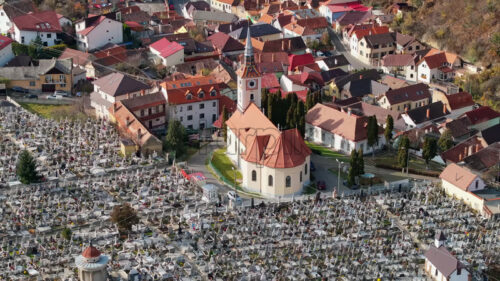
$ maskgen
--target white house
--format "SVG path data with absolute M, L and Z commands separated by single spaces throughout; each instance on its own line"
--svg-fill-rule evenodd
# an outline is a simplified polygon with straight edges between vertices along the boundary
M 0 33 L 4 35 L 12 32 L 11 28 L 13 27 L 12 22 L 14 18 L 23 15 L 34 12 L 36 12 L 36 7 L 33 1 L 29 0 L 21 0 L 17 1 L 12 1 L 7 4 L 9 5 L 0 5 Z
M 288 92 L 296 92 L 303 91 L 308 89 L 306 86 L 295 83 L 295 81 L 291 79 L 290 78 L 290 77 L 286 75 L 282 75 L 280 79 L 280 86 L 283 91 Z M 294 75 L 297 76 L 301 76 L 299 75 Z
M 109 43 L 113 43 L 118 44 L 123 42 L 123 27 L 121 22 L 102 16 L 93 16 L 75 23 L 75 27 L 77 36 L 77 46 L 79 50 L 86 51 L 91 51 L 99 48 Z
M 214 9 L 228 13 L 232 13 L 232 7 L 235 3 L 235 1 L 233 0 L 210 0 L 210 6 Z
M 431 83 L 433 80 L 446 81 L 450 81 L 454 79 L 456 69 L 461 68 L 461 59 L 455 54 L 450 53 L 437 50 L 433 49 L 416 64 L 418 76 L 417 78 L 417 82 Z
M 385 139 L 382 131 L 379 127 L 378 143 L 372 147 L 368 145 L 367 136 L 367 117 L 361 116 L 357 116 L 349 111 L 340 111 L 334 108 L 321 104 L 317 104 L 309 110 L 306 116 L 306 130 L 305 134 L 307 139 L 346 154 L 348 154 L 355 149 L 357 150 L 362 149 L 364 153 L 369 153 L 382 147 L 385 145 Z
M 91 105 L 95 110 L 96 116 L 103 119 L 109 119 L 110 113 L 109 109 L 115 102 L 135 97 L 141 96 L 145 94 L 149 94 L 152 90 L 150 86 L 121 73 L 114 72 L 96 80 L 93 82 L 94 90 L 90 95 Z
M 166 39 L 167 38 L 162 38 L 149 46 L 150 51 L 154 56 L 156 61 L 161 63 L 165 66 L 173 66 L 184 63 L 184 47 L 180 44 L 176 42 L 172 42 Z
M 61 27 L 66 26 L 70 26 L 72 25 L 72 21 L 68 18 L 61 14 L 57 14 L 57 17 Z
M 15 56 L 12 50 L 12 44 L 13 40 L 5 36 L 0 35 L 0 67 L 5 65 L 6 64 L 12 59 L 15 57 Z
M 263 114 L 260 108 L 261 87 L 262 77 L 255 64 L 252 43 L 248 32 L 245 51 L 245 59 L 238 76 L 238 88 L 237 109 L 226 122 L 227 128 L 227 153 L 229 157 L 236 165 L 241 172 L 243 177 L 242 185 L 245 189 L 256 192 L 268 197 L 287 196 L 301 193 L 303 188 L 310 180 L 310 157 L 311 151 L 305 144 L 297 129 L 281 131 Z
M 44 11 L 24 15 L 16 17 L 13 20 L 12 38 L 18 42 L 24 44 L 29 44 L 39 37 L 43 46 L 52 46 L 58 44 L 57 34 L 62 32 L 56 13 L 52 11 Z
M 447 250 L 445 244 L 446 239 L 444 235 L 441 231 L 438 231 L 435 236 L 434 245 L 430 245 L 425 254 L 425 271 L 432 280 L 439 281 L 445 280 L 450 281 L 469 281 L 470 274 L 463 263 L 457 260 L 456 257 Z

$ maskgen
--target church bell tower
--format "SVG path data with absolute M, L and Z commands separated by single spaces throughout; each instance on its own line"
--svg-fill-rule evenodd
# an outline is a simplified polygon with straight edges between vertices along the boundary
M 243 112 L 248 106 L 251 102 L 255 103 L 261 109 L 261 75 L 256 66 L 254 56 L 250 33 L 250 27 L 248 27 L 247 32 L 246 44 L 244 54 L 244 63 L 243 63 L 238 76 L 238 86 L 237 107 L 240 112 Z

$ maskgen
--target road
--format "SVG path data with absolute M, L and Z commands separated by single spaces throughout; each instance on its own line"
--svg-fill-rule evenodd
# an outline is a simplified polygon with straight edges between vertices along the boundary
M 352 56 L 348 47 L 344 46 L 339 35 L 334 32 L 331 28 L 328 28 L 328 33 L 329 31 L 330 38 L 335 47 L 336 51 L 337 54 L 341 54 L 344 55 L 351 65 L 353 70 L 368 69 L 373 68 L 372 66 L 363 62 Z

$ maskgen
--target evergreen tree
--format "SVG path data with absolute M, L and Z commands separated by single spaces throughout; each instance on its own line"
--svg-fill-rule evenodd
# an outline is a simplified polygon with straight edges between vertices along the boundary
M 176 120 L 171 120 L 168 125 L 167 135 L 165 137 L 163 144 L 163 150 L 166 152 L 175 152 L 176 157 L 180 156 L 184 153 L 185 149 L 185 138 L 186 134 L 185 130 L 180 121 Z
M 20 181 L 24 184 L 28 184 L 39 181 L 39 176 L 36 171 L 36 162 L 32 155 L 27 150 L 23 150 L 19 155 L 16 169 L 16 173 Z
M 422 156 L 425 160 L 427 168 L 430 161 L 432 159 L 437 155 L 437 140 L 431 137 L 425 137 L 423 148 Z
M 347 184 L 350 187 L 355 184 L 355 171 L 353 171 L 353 167 L 351 166 L 349 169 L 348 173 Z
M 303 116 L 305 115 L 301 116 L 300 121 L 299 119 L 298 129 L 301 134 L 301 135 L 304 139 L 305 133 L 305 116 Z
M 272 121 L 274 124 L 273 119 L 273 118 L 275 114 L 273 110 L 273 102 L 275 94 L 269 94 L 267 100 L 267 115 L 268 119 Z
M 315 105 L 319 103 L 321 103 L 321 93 L 318 91 L 314 93 L 314 96 L 313 105 Z
M 451 130 L 446 129 L 441 135 L 438 141 L 438 145 L 441 151 L 443 152 L 453 147 L 454 143 L 452 139 L 452 135 L 450 131 Z
M 357 166 L 359 174 L 360 175 L 364 174 L 365 173 L 364 168 L 364 166 L 363 151 L 361 147 L 358 151 L 357 160 Z
M 222 115 L 222 126 L 221 126 L 223 138 L 225 143 L 227 142 L 227 126 L 226 122 L 228 118 L 228 114 L 227 110 L 225 106 L 223 106 Z
M 375 116 L 371 116 L 368 118 L 367 133 L 367 141 L 368 145 L 372 148 L 372 154 L 374 157 L 374 145 L 377 144 L 378 144 L 378 126 L 377 121 Z
M 314 106 L 313 101 L 313 95 L 309 89 L 306 96 L 306 102 L 305 107 L 306 105 L 306 110 L 308 111 Z
M 294 128 L 296 124 L 295 119 L 295 106 L 293 103 L 289 108 L 287 112 L 286 119 L 286 126 L 288 129 L 293 128 Z
M 399 144 L 398 151 L 398 163 L 401 168 L 405 168 L 407 167 L 409 152 L 409 148 L 410 142 L 408 137 L 407 136 L 403 136 Z
M 349 172 L 351 172 L 351 169 L 354 176 L 358 176 L 359 174 L 359 168 L 358 155 L 356 150 L 354 148 L 351 152 L 350 159 L 350 168 Z
M 295 122 L 294 127 L 298 128 L 301 133 L 303 130 L 301 128 L 302 125 L 301 122 L 303 116 L 305 121 L 305 106 L 303 102 L 304 101 L 299 100 L 295 109 L 294 115 L 296 116 L 294 118 Z
M 390 147 L 390 142 L 392 138 L 392 132 L 394 128 L 394 123 L 393 119 L 391 115 L 387 115 L 386 121 L 386 125 L 385 129 L 384 134 L 388 147 Z
M 267 89 L 262 89 L 261 100 L 261 107 L 263 108 L 264 112 L 264 114 L 267 114 L 267 110 L 268 100 L 269 93 Z

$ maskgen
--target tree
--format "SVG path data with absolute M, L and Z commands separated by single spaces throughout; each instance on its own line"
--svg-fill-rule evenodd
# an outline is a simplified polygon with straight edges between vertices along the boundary
M 222 133 L 224 141 L 225 142 L 227 142 L 227 126 L 226 122 L 228 118 L 228 114 L 227 110 L 225 106 L 223 106 L 222 115 L 222 126 L 221 124 Z
M 305 107 L 306 105 L 306 110 L 308 111 L 314 106 L 313 101 L 313 95 L 310 91 L 309 89 L 306 96 L 306 102 Z
M 403 136 L 400 142 L 398 149 L 398 155 L 397 157 L 399 166 L 402 168 L 408 167 L 407 166 L 409 153 L 409 149 L 410 141 L 408 137 L 407 136 Z
M 348 173 L 347 184 L 349 187 L 355 184 L 355 171 L 353 171 L 353 167 L 351 166 L 349 169 Z
M 394 123 L 393 119 L 391 115 L 387 115 L 386 122 L 386 126 L 384 131 L 384 135 L 386 140 L 387 146 L 390 147 L 390 142 L 392 138 L 392 133 L 394 125 Z
M 452 139 L 452 135 L 450 130 L 448 129 L 446 129 L 441 135 L 437 143 L 441 151 L 443 152 L 453 147 L 454 143 Z
M 64 228 L 61 233 L 62 237 L 67 240 L 70 240 L 72 235 L 72 233 L 71 229 L 67 228 Z
M 267 109 L 268 99 L 269 93 L 267 89 L 262 89 L 261 98 L 261 106 L 263 110 L 264 108 L 264 114 L 268 115 L 267 114 Z
M 375 116 L 371 116 L 368 118 L 367 133 L 367 141 L 368 145 L 372 148 L 372 156 L 374 156 L 374 145 L 379 143 L 378 142 L 378 126 L 377 121 Z
M 426 162 L 427 169 L 430 161 L 432 159 L 437 155 L 437 142 L 435 138 L 430 137 L 426 137 L 424 141 L 423 147 L 423 151 L 422 155 Z
M 364 166 L 363 151 L 361 147 L 358 151 L 358 154 L 357 159 L 358 163 L 357 163 L 359 175 L 361 175 L 365 173 L 364 168 Z
M 351 152 L 350 159 L 350 168 L 352 168 L 348 171 L 351 172 L 351 169 L 354 176 L 358 176 L 359 174 L 359 168 L 358 155 L 356 150 L 354 148 Z
M 121 233 L 128 233 L 132 228 L 132 226 L 139 223 L 139 218 L 135 209 L 134 209 L 127 203 L 123 203 L 125 204 L 118 205 L 114 207 L 111 213 L 111 221 L 117 225 L 118 229 Z
M 28 184 L 39 181 L 39 176 L 36 170 L 36 162 L 32 155 L 27 150 L 23 150 L 19 155 L 16 169 L 16 173 L 20 181 L 24 184 Z
M 163 143 L 163 150 L 167 152 L 175 152 L 177 158 L 184 153 L 185 147 L 184 141 L 186 134 L 185 130 L 180 121 L 176 120 L 173 120 L 169 122 L 167 133 Z
M 324 32 L 323 32 L 321 37 L 320 40 L 322 45 L 327 47 L 330 46 L 331 46 L 331 41 L 329 33 L 326 31 Z

